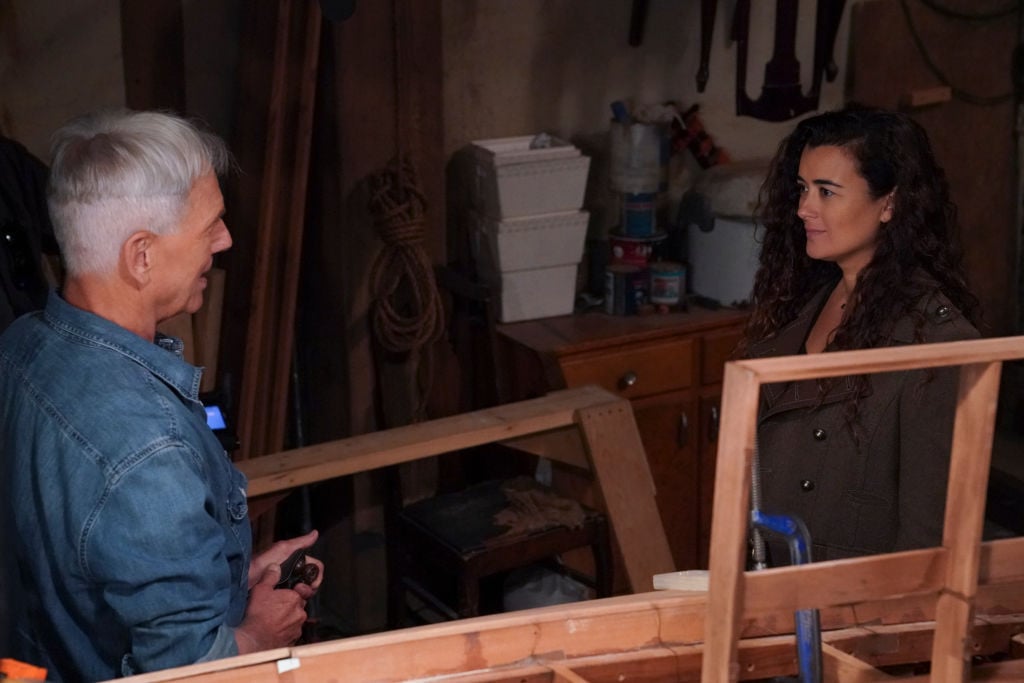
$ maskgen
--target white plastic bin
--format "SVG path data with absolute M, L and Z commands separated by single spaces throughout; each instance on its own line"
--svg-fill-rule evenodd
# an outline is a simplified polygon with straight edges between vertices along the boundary
M 494 271 L 503 272 L 571 264 L 578 264 L 582 258 L 589 217 L 589 213 L 585 211 L 572 211 L 504 220 L 485 217 L 479 217 L 480 248 L 487 252 L 478 256 L 481 267 Z
M 476 164 L 475 207 L 485 215 L 500 220 L 525 216 L 579 210 L 582 206 L 591 159 L 569 143 L 551 137 L 551 146 L 535 149 L 529 148 L 536 135 L 473 141 Z
M 497 312 L 499 321 L 505 323 L 563 315 L 573 312 L 578 264 L 571 264 L 542 268 L 505 272 L 492 275 L 491 284 L 499 291 Z

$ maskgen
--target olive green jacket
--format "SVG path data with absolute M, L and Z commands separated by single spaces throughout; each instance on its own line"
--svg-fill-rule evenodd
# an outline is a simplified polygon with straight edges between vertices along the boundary
M 813 561 L 824 560 L 940 545 L 958 373 L 956 368 L 871 374 L 867 391 L 860 399 L 854 430 L 850 427 L 849 402 L 857 391 L 852 377 L 837 378 L 823 397 L 817 379 L 767 385 L 762 390 L 758 437 L 763 512 L 788 514 L 802 519 L 811 535 Z M 916 311 L 924 315 L 923 342 L 930 343 L 978 338 L 979 333 L 936 288 L 919 302 Z M 817 315 L 832 287 L 827 285 L 808 302 L 796 319 L 773 337 L 750 346 L 750 358 L 799 354 Z M 914 322 L 910 315 L 896 323 L 892 345 L 914 344 Z M 770 538 L 771 564 L 790 564 L 785 546 Z

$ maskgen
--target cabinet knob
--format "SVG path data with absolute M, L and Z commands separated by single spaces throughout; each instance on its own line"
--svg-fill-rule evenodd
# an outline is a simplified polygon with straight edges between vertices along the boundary
M 679 448 L 685 448 L 688 442 L 688 433 L 689 427 L 688 420 L 688 416 L 686 412 L 680 413 L 680 418 L 678 434 L 678 444 Z
M 710 415 L 708 429 L 708 438 L 709 442 L 715 442 L 718 437 L 720 422 L 720 413 L 718 405 L 713 405 L 710 410 Z
M 635 371 L 630 370 L 623 374 L 619 381 L 620 388 L 625 389 L 633 387 L 638 382 L 638 376 Z

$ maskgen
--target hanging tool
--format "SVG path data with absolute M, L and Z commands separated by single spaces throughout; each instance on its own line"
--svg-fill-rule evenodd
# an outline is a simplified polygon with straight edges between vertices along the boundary
M 642 42 L 644 33 L 648 8 L 648 0 L 633 0 L 630 21 L 628 44 L 634 47 L 640 46 Z
M 709 69 L 710 53 L 717 10 L 717 0 L 702 0 L 701 9 L 701 53 L 700 64 L 696 79 L 698 92 L 703 94 L 709 77 Z
M 822 73 L 831 82 L 839 72 L 833 57 L 834 44 L 845 5 L 845 0 L 818 0 L 815 30 L 815 45 L 811 87 L 805 96 L 800 80 L 800 64 L 795 55 L 798 10 L 799 0 L 776 0 L 775 39 L 772 59 L 766 64 L 764 83 L 760 97 L 752 101 L 746 93 L 747 59 L 751 0 L 738 0 L 733 18 L 732 39 L 737 43 L 737 80 L 736 84 L 737 114 L 769 121 L 784 121 L 816 109 L 819 103 Z

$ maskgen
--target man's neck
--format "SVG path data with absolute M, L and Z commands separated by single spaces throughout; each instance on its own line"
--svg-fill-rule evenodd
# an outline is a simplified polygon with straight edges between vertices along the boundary
M 109 278 L 87 274 L 68 278 L 62 289 L 62 296 L 67 303 L 105 319 L 149 341 L 154 341 L 156 330 L 156 321 L 144 313 L 145 308 L 140 305 L 139 293 Z

